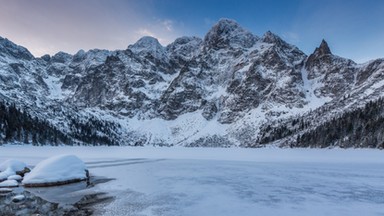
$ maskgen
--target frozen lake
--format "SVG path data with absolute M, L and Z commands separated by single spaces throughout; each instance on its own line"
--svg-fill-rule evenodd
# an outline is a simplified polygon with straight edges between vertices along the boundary
M 111 202 L 95 205 L 95 215 L 197 215 L 331 215 L 384 215 L 384 152 L 377 150 L 354 150 L 328 149 L 322 150 L 300 149 L 250 149 L 170 148 L 88 147 L 0 147 L 0 162 L 9 158 L 18 159 L 32 165 L 50 156 L 66 153 L 76 155 L 85 161 L 90 171 L 91 175 L 116 179 L 94 186 L 92 192 L 106 192 L 115 198 Z

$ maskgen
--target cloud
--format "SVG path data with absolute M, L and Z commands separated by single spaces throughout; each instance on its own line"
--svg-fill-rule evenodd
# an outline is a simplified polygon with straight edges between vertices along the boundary
M 210 18 L 204 18 L 204 25 L 208 27 L 210 27 L 214 25 L 217 21 L 218 20 L 214 20 Z
M 165 27 L 165 29 L 169 32 L 173 32 L 173 21 L 171 20 L 165 20 L 160 23 Z
M 96 48 L 114 50 L 119 49 L 123 49 L 129 45 L 134 43 L 140 38 L 144 36 L 151 36 L 157 38 L 161 44 L 166 45 L 172 42 L 179 36 L 181 36 L 181 22 L 156 14 L 154 8 L 147 4 L 140 3 L 139 1 L 121 0 L 116 0 L 108 2 L 103 0 L 85 1 L 67 0 L 69 1 L 52 0 L 48 1 L 42 0 L 28 1 L 30 0 L 19 0 L 17 1 L 3 1 L 0 10 L 0 36 L 5 37 L 18 44 L 24 46 L 28 49 L 36 56 L 40 56 L 44 54 L 53 54 L 62 51 L 74 54 L 80 49 L 87 50 Z
M 284 32 L 282 35 L 282 37 L 290 43 L 296 44 L 300 42 L 300 37 L 298 33 L 294 32 Z
M 136 40 L 140 39 L 142 37 L 146 36 L 150 36 L 156 38 L 162 45 L 166 45 L 170 43 L 174 40 L 174 37 L 168 35 L 163 32 L 160 31 L 159 33 L 153 33 L 155 32 L 146 28 L 140 28 L 136 31 L 135 32 L 136 36 Z
M 142 38 L 140 37 L 149 36 L 157 38 L 155 37 L 157 37 L 153 32 L 149 30 L 144 28 L 141 28 L 135 32 L 138 36 L 138 37 Z
M 169 19 L 155 19 L 153 22 L 149 21 L 144 22 L 143 21 L 142 26 L 136 28 L 138 29 L 134 31 L 136 40 L 140 39 L 142 37 L 146 36 L 150 36 L 158 39 L 158 40 L 162 45 L 166 45 L 174 41 L 177 36 L 179 36 L 177 31 L 175 29 L 175 24 L 178 24 L 174 21 Z

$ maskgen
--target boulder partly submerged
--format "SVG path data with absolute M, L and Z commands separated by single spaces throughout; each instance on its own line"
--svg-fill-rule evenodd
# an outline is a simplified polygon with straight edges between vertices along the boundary
M 73 155 L 61 155 L 52 157 L 42 161 L 33 168 L 31 172 L 25 175 L 22 184 L 26 187 L 42 187 L 55 186 L 73 183 L 83 181 L 89 178 L 87 170 L 85 164 L 82 160 L 77 157 Z

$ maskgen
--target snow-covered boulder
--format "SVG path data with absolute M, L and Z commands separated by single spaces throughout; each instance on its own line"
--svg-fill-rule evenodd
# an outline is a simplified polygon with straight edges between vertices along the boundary
M 25 187 L 35 187 L 50 186 L 54 186 L 72 183 L 82 181 L 88 179 L 88 172 L 85 165 L 83 161 L 77 157 L 73 155 L 61 155 L 52 157 L 40 162 L 32 171 L 25 176 L 22 182 Z
M 9 176 L 11 176 L 28 169 L 26 164 L 23 162 L 11 159 L 9 159 L 0 164 L 0 181 L 6 180 Z
M 24 178 L 22 176 L 18 175 L 12 175 L 8 177 L 7 180 L 13 180 L 20 181 Z
M 0 194 L 4 194 L 11 193 L 13 190 L 10 188 L 0 188 Z
M 0 164 L 0 171 L 2 172 L 6 170 L 7 169 L 11 169 L 15 171 L 19 171 L 23 170 L 26 166 L 27 165 L 23 162 L 11 159 L 10 159 L 8 160 L 7 160 Z
M 6 180 L 2 182 L 0 182 L 0 188 L 9 187 L 18 187 L 18 182 L 15 180 Z
M 17 203 L 24 201 L 26 197 L 24 195 L 20 194 L 18 195 L 17 195 L 13 197 L 12 198 L 12 202 Z

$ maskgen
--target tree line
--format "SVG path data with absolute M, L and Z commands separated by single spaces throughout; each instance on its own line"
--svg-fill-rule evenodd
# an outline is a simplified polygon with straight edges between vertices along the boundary
M 316 118 L 322 115 L 312 115 L 317 116 L 311 119 L 306 119 L 302 116 L 291 119 L 276 126 L 267 125 L 260 129 L 260 135 L 254 144 L 249 147 L 254 147 L 259 145 L 263 145 L 290 137 L 294 139 L 286 139 L 284 145 L 292 147 L 312 147 L 323 148 L 335 146 L 346 148 L 354 147 L 355 148 L 384 148 L 384 97 L 377 100 L 369 102 L 363 107 L 350 111 L 345 112 L 317 125 L 316 124 Z M 324 114 L 325 111 L 320 113 Z
M 27 144 L 40 145 L 47 145 L 72 144 L 72 139 L 62 132 L 51 125 L 48 121 L 34 117 L 25 112 L 20 111 L 14 104 L 8 104 L 0 101 L 0 143 L 10 143 L 15 142 Z
M 11 143 L 19 143 L 37 145 L 106 145 L 119 145 L 119 143 L 115 137 L 113 131 L 116 131 L 117 126 L 113 123 L 100 121 L 93 117 L 86 120 L 78 120 L 75 118 L 69 118 L 70 133 L 65 133 L 57 128 L 48 121 L 37 117 L 33 117 L 28 113 L 17 108 L 15 105 L 0 101 L 0 144 Z

